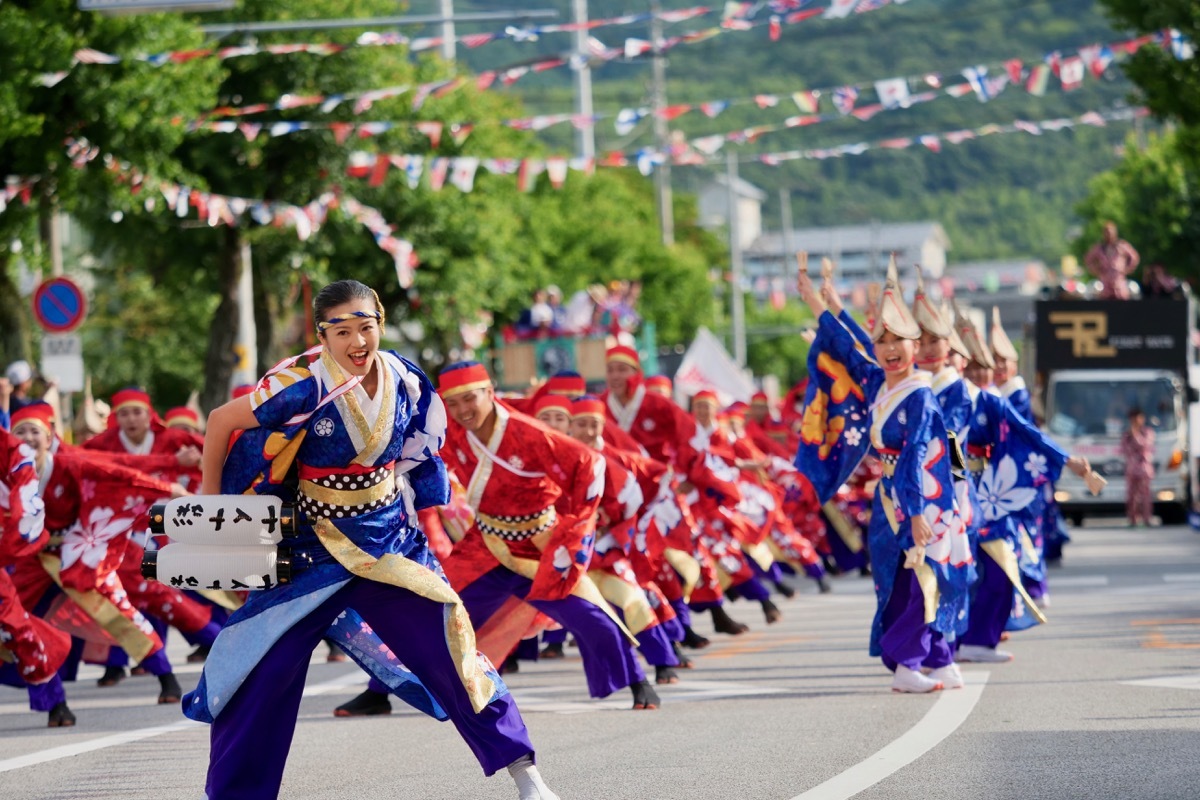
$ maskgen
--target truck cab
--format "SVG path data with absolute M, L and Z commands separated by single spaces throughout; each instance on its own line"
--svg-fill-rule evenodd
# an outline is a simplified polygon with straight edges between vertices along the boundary
M 1115 370 L 1063 370 L 1050 373 L 1045 393 L 1046 430 L 1066 452 L 1084 456 L 1109 483 L 1099 497 L 1090 496 L 1081 478 L 1065 471 L 1056 485 L 1056 498 L 1066 515 L 1079 519 L 1086 511 L 1120 511 L 1126 495 L 1121 439 L 1128 426 L 1128 414 L 1134 407 L 1144 412 L 1148 426 L 1155 430 L 1154 475 L 1151 487 L 1156 513 L 1168 524 L 1183 521 L 1189 489 L 1189 466 L 1185 457 L 1188 447 L 1185 411 L 1187 397 L 1178 375 L 1168 370 L 1119 369 Z
M 1196 392 L 1191 383 L 1195 354 L 1193 339 L 1194 315 L 1191 297 L 1181 299 L 1109 300 L 1068 299 L 1039 301 L 1035 306 L 1036 385 L 1040 388 L 1045 430 L 1068 452 L 1086 457 L 1109 484 L 1097 498 L 1089 495 L 1081 479 L 1065 471 L 1055 487 L 1055 496 L 1065 516 L 1077 524 L 1089 513 L 1123 513 L 1126 495 L 1124 459 L 1119 448 L 1132 408 L 1140 409 L 1156 435 L 1152 489 L 1156 513 L 1167 524 L 1183 522 L 1190 508 L 1194 470 L 1190 453 L 1189 418 Z

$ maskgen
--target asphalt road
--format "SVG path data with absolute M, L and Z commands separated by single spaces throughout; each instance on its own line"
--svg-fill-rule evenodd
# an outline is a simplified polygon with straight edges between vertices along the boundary
M 976 800 L 1060 798 L 1194 800 L 1200 792 L 1200 536 L 1183 527 L 1135 530 L 1090 525 L 1074 532 L 1063 567 L 1052 572 L 1050 624 L 1017 635 L 1006 646 L 1018 655 L 1012 664 L 965 667 L 968 688 L 929 696 L 899 696 L 888 691 L 890 677 L 865 651 L 873 601 L 870 582 L 857 576 L 836 578 L 834 594 L 819 596 L 807 581 L 796 599 L 780 602 L 785 620 L 767 628 L 757 607 L 736 602 L 731 613 L 753 627 L 747 635 L 715 637 L 680 685 L 664 688 L 662 710 L 630 711 L 627 696 L 589 701 L 575 650 L 563 661 L 526 665 L 508 681 L 534 737 L 541 772 L 564 800 L 696 800 L 702 798 Z M 67 692 L 80 723 L 73 729 L 45 729 L 45 714 L 28 712 L 22 692 L 0 693 L 0 797 L 6 800 L 201 799 L 207 755 L 207 728 L 183 720 L 177 707 L 156 706 L 157 681 L 133 677 L 113 689 L 96 687 L 97 668 L 88 668 Z M 331 710 L 362 689 L 366 679 L 350 664 L 325 664 L 323 647 L 314 658 L 281 797 L 294 799 L 491 800 L 517 796 L 506 774 L 486 779 L 452 727 L 406 711 L 378 718 L 337 719 Z M 182 664 L 187 647 L 174 635 L 170 650 L 186 689 L 196 681 L 199 667 Z

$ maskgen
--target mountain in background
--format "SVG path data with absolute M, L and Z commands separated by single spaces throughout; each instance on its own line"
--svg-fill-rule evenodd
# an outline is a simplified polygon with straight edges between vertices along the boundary
M 912 0 L 841 20 L 814 19 L 783 27 L 780 41 L 770 42 L 765 26 L 675 48 L 668 53 L 667 104 L 746 99 L 759 94 L 779 94 L 779 106 L 733 105 L 713 119 L 695 111 L 676 118 L 669 127 L 690 139 L 760 125 L 778 124 L 800 111 L 789 98 L 793 92 L 935 73 L 947 84 L 961 82 L 963 68 L 986 64 L 994 76 L 1010 58 L 1032 66 L 1056 50 L 1070 56 L 1081 47 L 1129 38 L 1111 27 L 1092 0 L 971 0 Z M 741 177 L 768 191 L 765 227 L 779 228 L 779 190 L 790 189 L 795 227 L 848 223 L 938 220 L 952 241 L 951 262 L 1034 256 L 1056 265 L 1076 224 L 1074 209 L 1094 175 L 1113 166 L 1134 125 L 1116 122 L 1107 127 L 987 137 L 956 145 L 943 142 L 940 154 L 919 146 L 819 161 L 789 161 L 773 167 L 756 161 L 741 164 Z M 1133 88 L 1114 64 L 1099 80 L 1088 73 L 1081 88 L 1067 93 L 1055 77 L 1042 98 L 1013 85 L 988 102 L 946 97 L 907 109 L 883 112 L 868 121 L 849 118 L 767 134 L 748 144 L 727 144 L 743 156 L 921 135 L 986 125 L 1077 116 L 1127 105 Z M 649 118 L 623 139 L 614 132 L 611 116 L 624 107 L 649 106 L 650 61 L 640 59 L 603 64 L 593 71 L 595 112 L 611 115 L 597 126 L 598 151 L 633 151 L 654 144 Z M 498 42 L 472 50 L 459 46 L 459 55 L 476 73 L 570 51 L 571 35 L 560 32 L 529 43 Z M 531 115 L 572 111 L 571 72 L 558 69 L 526 77 L 504 90 L 520 97 Z M 591 0 L 589 12 L 592 19 L 649 11 L 649 3 Z M 597 28 L 592 35 L 609 47 L 621 47 L 626 38 L 649 38 L 647 25 Z M 673 174 L 676 190 L 693 191 L 723 167 L 676 167 Z M 550 151 L 572 152 L 571 129 L 563 124 L 542 133 Z M 714 27 L 720 21 L 713 14 L 664 27 L 667 36 Z M 512 9 L 513 3 L 459 0 L 455 11 Z M 558 9 L 560 21 L 570 21 L 570 0 L 543 0 L 523 7 Z M 503 28 L 494 23 L 461 27 L 460 33 Z M 690 8 L 692 3 L 667 0 L 665 10 Z M 830 109 L 827 92 L 821 111 Z M 873 101 L 867 92 L 859 105 Z

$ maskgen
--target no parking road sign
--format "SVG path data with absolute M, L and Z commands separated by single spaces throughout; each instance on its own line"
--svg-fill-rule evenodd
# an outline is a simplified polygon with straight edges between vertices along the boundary
M 78 327 L 84 320 L 87 309 L 85 296 L 79 286 L 65 277 L 55 277 L 41 283 L 34 292 L 33 301 L 33 311 L 38 324 L 48 333 L 67 333 Z

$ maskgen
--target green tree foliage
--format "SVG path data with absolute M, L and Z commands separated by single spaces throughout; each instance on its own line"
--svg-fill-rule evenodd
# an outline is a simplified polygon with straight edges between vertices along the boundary
M 40 178 L 29 206 L 15 200 L 0 218 L 0 358 L 28 356 L 29 310 L 17 298 L 13 241 L 34 243 L 39 224 L 44 236 L 55 208 L 83 216 L 106 214 L 109 197 L 124 191 L 100 160 L 81 168 L 73 166 L 64 144 L 68 138 L 84 138 L 109 153 L 117 153 L 168 176 L 180 174 L 172 153 L 186 134 L 175 118 L 191 118 L 215 102 L 218 66 L 213 60 L 157 66 L 131 59 L 116 65 L 73 65 L 75 52 L 85 47 L 125 56 L 198 46 L 202 38 L 194 26 L 174 15 L 106 16 L 78 10 L 74 0 L 0 3 L 0 175 Z M 44 266 L 48 258 L 43 249 L 25 246 L 20 255 L 34 266 Z M 39 76 L 66 71 L 67 75 L 51 86 Z
M 1089 188 L 1089 195 L 1077 208 L 1086 225 L 1075 244 L 1076 255 L 1082 259 L 1088 248 L 1100 239 L 1104 223 L 1110 219 L 1117 224 L 1121 237 L 1131 242 L 1139 252 L 1143 264 L 1160 263 L 1181 277 L 1194 278 L 1200 276 L 1197 254 L 1200 250 L 1200 227 L 1195 198 L 1200 170 L 1192 148 L 1183 146 L 1184 136 L 1179 133 L 1153 137 L 1145 149 L 1138 149 L 1132 139 L 1125 158 L 1116 168 L 1095 178 Z

